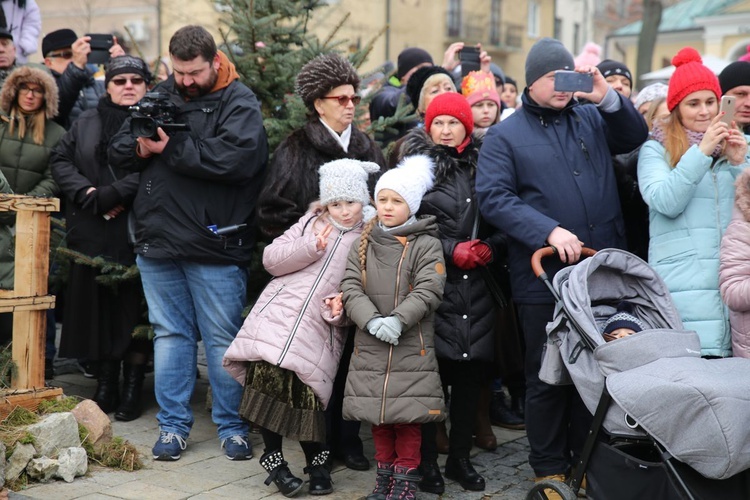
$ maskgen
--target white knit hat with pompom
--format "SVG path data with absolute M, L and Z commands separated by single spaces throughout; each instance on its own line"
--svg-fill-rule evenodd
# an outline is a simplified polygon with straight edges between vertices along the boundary
M 377 182 L 375 189 L 376 200 L 379 192 L 384 189 L 389 189 L 399 194 L 408 204 L 411 214 L 416 214 L 420 206 L 423 195 L 433 187 L 434 181 L 434 163 L 427 155 L 415 155 L 403 158 L 396 168 L 384 173 Z

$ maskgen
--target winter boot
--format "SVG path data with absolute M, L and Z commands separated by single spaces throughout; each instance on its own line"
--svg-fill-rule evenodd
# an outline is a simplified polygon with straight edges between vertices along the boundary
M 284 459 L 281 450 L 266 452 L 260 459 L 259 463 L 270 474 L 263 484 L 270 485 L 272 481 L 285 497 L 292 497 L 301 491 L 304 484 L 303 480 L 293 475 L 288 467 L 288 463 Z
M 445 490 L 444 480 L 440 471 L 440 467 L 436 461 L 423 460 L 419 467 L 419 473 L 421 477 L 418 486 L 420 491 L 431 493 L 438 495 L 442 495 Z
M 391 490 L 385 499 L 390 500 L 415 500 L 416 496 L 417 485 L 421 478 L 416 468 L 410 468 L 403 466 L 394 466 L 393 479 Z
M 326 495 L 333 492 L 332 481 L 330 471 L 328 467 L 328 460 L 330 452 L 325 450 L 315 455 L 303 472 L 309 475 L 309 493 L 312 495 Z
M 393 463 L 388 463 L 378 462 L 377 467 L 376 484 L 371 494 L 367 496 L 365 500 L 386 500 L 387 496 L 391 489 L 393 472 Z
M 445 476 L 450 479 L 457 481 L 465 490 L 476 491 L 484 491 L 485 487 L 485 479 L 476 471 L 468 458 L 457 458 L 449 456 L 446 462 L 445 471 Z
M 115 419 L 119 421 L 131 421 L 136 419 L 141 416 L 141 397 L 146 368 L 145 364 L 134 364 L 125 362 L 123 365 L 123 385 L 121 394 L 120 403 L 115 413 Z
M 490 410 L 490 420 L 493 425 L 515 430 L 521 430 L 525 429 L 525 424 L 523 418 L 507 406 L 504 392 L 500 391 L 493 392 Z M 514 403 L 518 404 L 518 399 L 514 399 Z
M 491 426 L 489 413 L 490 411 L 490 389 L 488 384 L 481 388 L 474 424 L 475 445 L 480 448 L 485 450 L 494 451 L 497 447 L 497 441 Z
M 121 362 L 118 360 L 106 360 L 99 363 L 98 384 L 93 399 L 104 413 L 111 413 L 118 407 L 119 399 L 119 386 L 120 366 Z

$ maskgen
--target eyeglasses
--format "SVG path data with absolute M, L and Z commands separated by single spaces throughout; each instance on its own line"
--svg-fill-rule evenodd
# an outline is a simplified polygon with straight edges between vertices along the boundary
M 140 77 L 133 77 L 131 78 L 120 78 L 109 80 L 116 86 L 124 86 L 128 81 L 135 85 L 139 85 L 145 82 L 144 78 Z
M 72 50 L 67 50 L 57 53 L 50 53 L 45 57 L 54 58 L 61 58 L 67 60 L 71 59 L 73 55 L 73 54 Z
M 45 95 L 45 90 L 41 88 L 33 88 L 29 87 L 25 84 L 21 84 L 19 87 L 19 93 L 26 94 L 27 94 L 31 93 L 33 96 L 42 97 Z
M 331 96 L 321 97 L 321 99 L 333 99 L 337 100 L 339 105 L 343 106 L 347 106 L 350 100 L 356 107 L 361 101 L 361 96 L 356 95 L 352 96 L 340 95 L 342 96 Z

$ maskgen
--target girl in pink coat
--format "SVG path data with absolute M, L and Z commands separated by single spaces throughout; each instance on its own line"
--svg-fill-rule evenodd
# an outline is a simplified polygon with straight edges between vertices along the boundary
M 265 448 L 260 464 L 270 473 L 266 485 L 274 482 L 282 494 L 290 498 L 301 490 L 304 482 L 291 473 L 282 453 L 283 436 L 300 441 L 308 465 L 303 472 L 310 474 L 310 494 L 320 495 L 332 492 L 330 474 L 326 466 L 324 410 L 330 399 L 346 333 L 338 286 L 344 274 L 349 247 L 359 239 L 364 222 L 375 215 L 367 188 L 368 175 L 380 171 L 378 164 L 350 159 L 339 159 L 320 166 L 320 208 L 308 212 L 294 225 L 264 249 L 263 265 L 273 277 L 262 293 L 224 357 L 224 366 L 245 388 L 239 411 L 242 417 L 261 427 Z

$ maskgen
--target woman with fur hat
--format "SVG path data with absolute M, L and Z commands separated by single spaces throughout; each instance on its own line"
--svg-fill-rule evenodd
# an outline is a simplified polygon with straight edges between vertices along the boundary
M 422 154 L 404 159 L 399 166 L 383 174 L 375 187 L 377 215 L 363 230 L 359 243 L 350 250 L 344 278 L 340 284 L 347 315 L 357 326 L 355 337 L 356 355 L 351 358 L 344 399 L 344 416 L 348 419 L 371 423 L 377 464 L 376 485 L 367 500 L 413 499 L 420 476 L 417 469 L 420 462 L 421 424 L 444 420 L 444 404 L 433 340 L 434 312 L 441 302 L 446 277 L 444 260 L 435 215 L 416 216 L 422 197 L 433 183 L 432 161 Z
M 670 114 L 669 119 L 654 126 L 651 137 L 641 148 L 638 164 L 638 183 L 644 200 L 649 207 L 650 235 L 648 254 L 649 262 L 665 281 L 687 329 L 696 331 L 701 338 L 702 355 L 723 357 L 732 355 L 728 315 L 719 292 L 719 242 L 729 222 L 734 200 L 734 180 L 747 163 L 747 140 L 734 123 L 724 124 L 719 108 L 720 88 L 716 75 L 703 64 L 697 51 L 688 47 L 679 51 L 672 61 L 676 68 L 669 82 L 667 104 Z
M 346 59 L 334 53 L 318 55 L 306 64 L 297 75 L 295 90 L 308 109 L 308 121 L 303 127 L 293 132 L 279 144 L 274 153 L 258 203 L 258 215 L 260 228 L 265 235 L 273 238 L 280 235 L 306 212 L 309 204 L 318 197 L 318 168 L 321 164 L 338 159 L 347 158 L 385 164 L 380 148 L 371 138 L 353 126 L 356 105 L 360 102 L 359 89 L 360 79 L 351 63 Z M 371 176 L 371 187 L 378 175 Z
M 314 496 L 332 493 L 328 454 L 323 448 L 326 438 L 326 424 L 323 412 L 330 402 L 334 383 L 347 332 L 338 287 L 344 274 L 349 248 L 358 241 L 364 223 L 374 216 L 367 184 L 368 176 L 379 171 L 379 164 L 348 159 L 338 159 L 320 166 L 320 209 L 311 210 L 283 234 L 274 240 L 263 252 L 263 265 L 274 278 L 264 289 L 234 340 L 224 355 L 224 366 L 245 389 L 239 410 L 241 416 L 261 427 L 265 448 L 260 464 L 270 473 L 266 485 L 273 481 L 284 496 L 292 497 L 300 491 L 304 482 L 292 474 L 283 458 L 282 436 L 299 441 L 307 460 L 305 472 L 310 474 L 309 490 Z
M 111 167 L 107 157 L 110 140 L 130 115 L 129 107 L 139 102 L 146 92 L 151 76 L 148 65 L 139 58 L 125 55 L 111 58 L 105 77 L 105 93 L 95 108 L 82 113 L 52 152 L 50 161 L 52 173 L 66 199 L 67 248 L 93 258 L 97 257 L 126 266 L 135 265 L 135 255 L 128 237 L 128 219 L 139 183 L 139 174 Z M 146 363 L 150 350 L 150 340 L 133 337 L 134 328 L 143 321 L 142 293 L 140 279 L 119 282 L 116 288 L 98 283 L 99 270 L 91 266 L 73 262 L 70 269 L 65 306 L 65 316 L 60 343 L 60 355 L 67 358 L 90 360 L 99 364 L 98 383 L 93 399 L 105 413 L 115 412 L 116 420 L 131 421 L 141 416 L 141 395 Z M 120 392 L 121 364 L 125 384 Z
M 12 71 L 5 81 L 0 92 L 0 107 L 2 111 L 0 118 L 0 171 L 7 180 L 13 193 L 35 196 L 54 196 L 60 191 L 52 176 L 49 161 L 51 151 L 66 131 L 52 120 L 58 111 L 58 91 L 53 77 L 43 69 L 24 66 Z M 0 288 L 14 288 L 14 259 L 10 246 L 11 238 L 9 232 L 1 237 L 4 247 L 0 252 Z M 0 329 L 4 335 L 10 336 L 12 314 L 1 315 L 8 322 L 0 320 Z M 10 230 L 4 225 L 4 230 Z
M 402 157 L 419 154 L 428 156 L 435 165 L 435 183 L 422 199 L 419 215 L 436 215 L 447 271 L 447 281 L 443 300 L 436 314 L 435 327 L 435 342 L 443 385 L 452 385 L 450 408 L 451 430 L 445 476 L 458 481 L 466 490 L 480 491 L 484 489 L 485 481 L 474 469 L 469 460 L 469 453 L 473 445 L 472 435 L 480 399 L 480 389 L 489 405 L 489 383 L 494 355 L 493 344 L 495 303 L 485 281 L 486 268 L 503 248 L 503 239 L 499 233 L 485 224 L 479 216 L 475 194 L 475 172 L 482 139 L 472 136 L 474 118 L 469 103 L 460 93 L 448 92 L 434 98 L 426 109 L 424 129 L 413 129 L 405 138 L 401 150 Z M 421 490 L 440 494 L 444 488 L 435 450 L 435 429 L 425 425 L 422 465 L 423 480 L 420 484 Z M 488 438 L 477 440 L 483 447 L 493 450 L 497 445 L 490 427 L 488 407 L 484 413 L 483 428 L 476 428 L 476 434 Z

